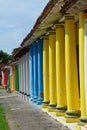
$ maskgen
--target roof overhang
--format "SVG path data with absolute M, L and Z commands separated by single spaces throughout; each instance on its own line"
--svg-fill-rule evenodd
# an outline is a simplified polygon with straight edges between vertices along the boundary
M 62 6 L 60 11 L 61 13 L 65 13 L 66 11 L 66 13 L 77 14 L 80 12 L 84 12 L 82 11 L 87 10 L 87 0 L 66 0 L 66 1 L 63 6 Z
M 27 46 L 23 46 L 25 47 L 20 47 L 14 55 L 14 58 L 19 58 L 23 56 L 23 55 L 29 51 L 29 47 Z
M 63 16 L 66 13 L 76 14 L 87 9 L 87 0 L 64 0 L 66 1 L 62 0 L 50 0 L 39 17 L 38 18 L 34 26 L 33 25 L 33 29 L 30 32 L 23 40 L 21 44 L 21 48 L 19 48 L 15 55 L 15 57 L 19 57 L 23 55 L 23 53 L 24 53 L 29 49 L 25 49 L 29 47 L 28 46 L 34 43 L 34 41 L 35 41 L 42 36 L 46 34 L 48 29 L 53 27 L 55 24 L 55 23 L 59 22 L 64 21 Z M 78 16 L 76 19 L 78 20 Z

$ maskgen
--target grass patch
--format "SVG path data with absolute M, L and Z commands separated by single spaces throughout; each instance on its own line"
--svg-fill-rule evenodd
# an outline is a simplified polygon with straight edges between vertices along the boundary
M 6 120 L 5 114 L 5 110 L 2 106 L 1 104 L 0 107 L 0 130 L 9 130 L 8 124 Z
M 18 124 L 14 126 L 18 127 L 16 128 L 20 128 L 20 125 Z

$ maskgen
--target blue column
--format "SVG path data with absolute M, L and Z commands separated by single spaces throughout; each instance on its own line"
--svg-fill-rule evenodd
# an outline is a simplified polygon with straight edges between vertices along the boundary
M 43 41 L 44 40 L 40 39 L 38 41 L 38 100 L 37 104 L 39 105 L 42 104 L 43 98 Z
M 37 65 L 37 44 L 33 44 L 33 69 L 34 79 L 34 83 L 33 81 L 34 85 L 34 102 L 37 102 L 38 94 L 38 79 L 37 68 L 38 70 Z
M 33 81 L 34 83 L 33 78 L 33 46 L 29 46 L 29 53 L 30 51 L 29 60 L 29 71 L 30 69 L 29 74 L 30 80 L 29 78 L 30 84 L 30 98 L 32 102 L 34 95 L 34 86 Z

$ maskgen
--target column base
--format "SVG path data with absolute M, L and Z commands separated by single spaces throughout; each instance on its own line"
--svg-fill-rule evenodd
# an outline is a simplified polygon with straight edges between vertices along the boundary
M 31 98 L 30 101 L 33 101 L 33 98 Z
M 64 118 L 63 121 L 65 121 L 67 123 L 79 122 L 80 121 L 79 118 Z
M 80 123 L 79 121 L 78 125 L 83 126 L 87 124 L 87 118 L 85 117 L 81 117 L 80 119 Z
M 37 98 L 34 98 L 33 101 L 33 103 L 37 103 Z
M 65 116 L 65 111 L 67 110 L 67 106 L 57 106 L 55 111 L 54 114 L 56 116 Z
M 33 97 L 30 97 L 30 101 L 33 101 Z
M 42 108 L 48 108 L 49 101 L 43 101 Z
M 87 123 L 79 122 L 76 127 L 76 130 L 87 130 Z
M 41 105 L 43 103 L 43 99 L 41 98 L 40 97 L 37 101 L 37 105 Z
M 47 111 L 48 112 L 54 112 L 56 109 L 56 104 L 49 104 Z
M 27 94 L 27 97 L 30 97 L 30 94 Z
M 64 118 L 64 121 L 68 123 L 73 122 L 79 122 L 80 121 L 79 116 L 80 118 L 80 113 L 82 113 L 78 110 L 79 111 L 66 111 L 66 114 Z
M 54 116 L 65 116 L 65 111 L 61 111 L 63 112 L 57 110 L 54 112 Z
M 76 128 L 76 130 L 87 130 L 87 127 L 85 126 L 81 126 L 77 125 Z

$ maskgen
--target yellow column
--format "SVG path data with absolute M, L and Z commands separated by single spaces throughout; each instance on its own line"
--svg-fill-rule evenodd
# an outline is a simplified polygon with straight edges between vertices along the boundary
M 49 31 L 49 83 L 50 97 L 50 103 L 48 108 L 48 112 L 51 112 L 55 110 L 56 104 L 57 103 L 56 98 L 57 95 L 56 90 L 56 66 L 55 57 L 56 51 L 55 53 L 56 40 L 56 36 L 54 31 Z
M 49 96 L 49 37 L 48 36 L 44 36 L 43 39 L 43 84 L 44 96 L 44 100 L 42 106 L 42 108 L 47 108 L 47 107 L 49 103 L 49 99 L 50 101 Z
M 64 31 L 64 25 L 62 24 L 57 24 L 56 27 L 56 79 L 57 95 L 57 107 L 56 107 L 57 109 L 54 114 L 54 115 L 58 116 L 62 116 L 65 115 L 65 112 L 67 108 L 66 105 L 67 107 L 66 96 L 66 90 L 65 75 L 65 46 Z
M 75 122 L 79 121 L 80 112 L 79 99 L 78 84 L 78 80 L 77 65 L 76 49 L 76 36 L 75 25 L 74 16 L 70 15 L 66 15 L 65 18 L 65 58 L 66 62 L 65 60 L 66 66 L 66 83 L 67 99 L 67 108 L 68 110 L 66 111 L 66 115 L 64 119 L 67 122 Z
M 81 106 L 81 116 L 80 121 L 82 121 L 78 124 L 83 125 L 86 123 L 87 123 L 86 107 L 85 95 L 85 91 L 84 78 L 84 34 L 85 36 L 84 31 L 84 17 L 83 19 L 82 14 L 80 14 L 79 17 L 79 62 L 80 76 L 80 98 L 81 104 L 80 102 Z

